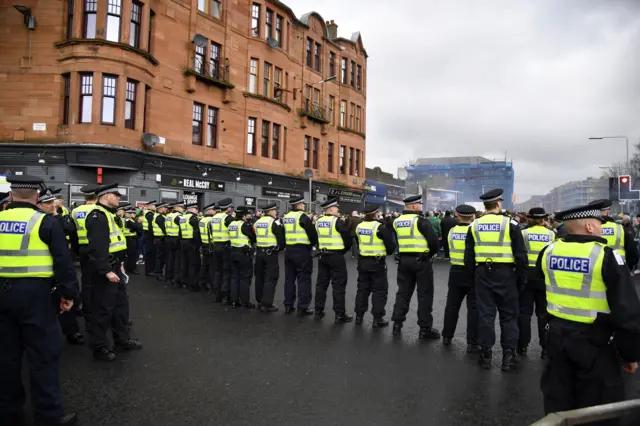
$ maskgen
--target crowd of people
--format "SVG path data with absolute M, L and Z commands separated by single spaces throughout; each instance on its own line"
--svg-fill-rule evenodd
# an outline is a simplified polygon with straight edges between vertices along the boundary
M 22 354 L 26 347 L 32 374 L 32 406 L 41 424 L 74 424 L 77 416 L 63 412 L 57 375 L 59 354 L 58 321 L 70 344 L 85 344 L 78 322 L 82 317 L 94 358 L 111 363 L 117 358 L 106 334 L 113 334 L 113 344 L 130 351 L 143 348 L 140 341 L 131 337 L 127 283 L 137 273 L 139 251 L 143 252 L 145 274 L 178 288 L 209 293 L 222 305 L 273 313 L 280 309 L 273 303 L 280 272 L 279 252 L 284 252 L 284 314 L 324 319 L 328 290 L 331 285 L 335 325 L 354 321 L 344 297 L 349 279 L 345 256 L 349 252 L 357 261 L 357 291 L 354 309 L 356 325 L 362 325 L 367 311 L 373 316 L 372 328 L 384 328 L 391 323 L 385 319 L 389 285 L 387 257 L 393 255 L 397 264 L 397 290 L 391 316 L 393 335 L 401 335 L 414 291 L 417 295 L 419 339 L 442 339 L 444 346 L 452 344 L 463 300 L 467 302 L 467 353 L 477 354 L 480 367 L 491 369 L 492 349 L 496 341 L 495 320 L 499 316 L 503 371 L 516 370 L 531 341 L 531 320 L 535 311 L 543 357 L 548 359 L 542 386 L 547 413 L 622 399 L 619 389 L 602 389 L 601 380 L 605 375 L 613 385 L 622 382 L 614 367 L 621 357 L 625 371 L 634 372 L 640 355 L 640 305 L 625 258 L 635 265 L 638 257 L 628 216 L 618 224 L 610 215 L 611 202 L 604 200 L 549 215 L 541 208 L 532 208 L 525 216 L 502 211 L 502 189 L 483 194 L 484 212 L 463 204 L 451 212 L 422 214 L 422 196 L 406 197 L 404 212 L 383 216 L 378 205 L 366 205 L 362 212 L 341 216 L 336 198 L 323 203 L 323 215 L 307 214 L 304 197 L 289 200 L 290 210 L 280 216 L 275 203 L 255 212 L 226 198 L 199 209 L 197 204 L 148 201 L 141 212 L 121 202 L 117 184 L 83 186 L 86 202 L 69 212 L 59 200 L 59 195 L 33 176 L 10 177 L 12 193 L 0 195 L 0 334 L 4 350 L 0 352 L 0 419 L 21 420 L 24 395 L 20 375 Z M 438 256 L 451 262 L 442 334 L 433 327 L 434 276 L 432 263 Z M 313 258 L 317 258 L 316 292 L 312 292 Z M 47 308 L 52 292 L 58 299 L 56 311 Z M 79 259 L 81 279 L 79 286 L 72 259 Z M 27 323 L 38 331 L 20 335 Z

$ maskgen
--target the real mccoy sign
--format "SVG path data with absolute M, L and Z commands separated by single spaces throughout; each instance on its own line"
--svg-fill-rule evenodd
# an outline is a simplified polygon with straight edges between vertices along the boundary
M 205 190 L 219 192 L 225 192 L 225 182 L 203 180 L 192 178 L 182 178 L 180 177 L 161 175 L 161 185 L 180 187 L 184 189 L 195 190 Z
M 332 197 L 336 197 L 339 202 L 352 203 L 358 204 L 362 202 L 362 193 L 354 191 L 331 188 L 328 195 Z

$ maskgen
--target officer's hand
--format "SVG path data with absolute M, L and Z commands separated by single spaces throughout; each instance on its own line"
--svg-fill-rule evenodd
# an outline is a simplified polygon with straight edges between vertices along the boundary
M 62 298 L 61 297 L 60 304 L 60 312 L 66 312 L 70 310 L 73 306 L 73 300 L 69 300 Z
M 106 276 L 110 282 L 116 283 L 120 282 L 120 279 L 117 274 L 113 272 L 110 272 L 106 274 Z
M 632 374 L 635 373 L 638 368 L 638 363 L 636 362 L 623 362 L 623 369 L 624 371 Z

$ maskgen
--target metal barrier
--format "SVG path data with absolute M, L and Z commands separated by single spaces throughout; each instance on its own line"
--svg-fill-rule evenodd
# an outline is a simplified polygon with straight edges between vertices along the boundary
M 619 418 L 632 411 L 640 408 L 640 399 L 607 404 L 568 411 L 553 413 L 534 423 L 529 426 L 570 426 L 586 424 L 597 421 Z

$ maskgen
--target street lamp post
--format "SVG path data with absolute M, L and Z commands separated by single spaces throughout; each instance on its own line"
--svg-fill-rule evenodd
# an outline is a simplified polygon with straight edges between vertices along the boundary
M 626 163 L 628 168 L 630 166 L 629 159 L 629 140 L 627 136 L 606 136 L 604 137 L 589 137 L 589 140 L 594 140 L 615 139 L 624 139 L 626 143 Z

